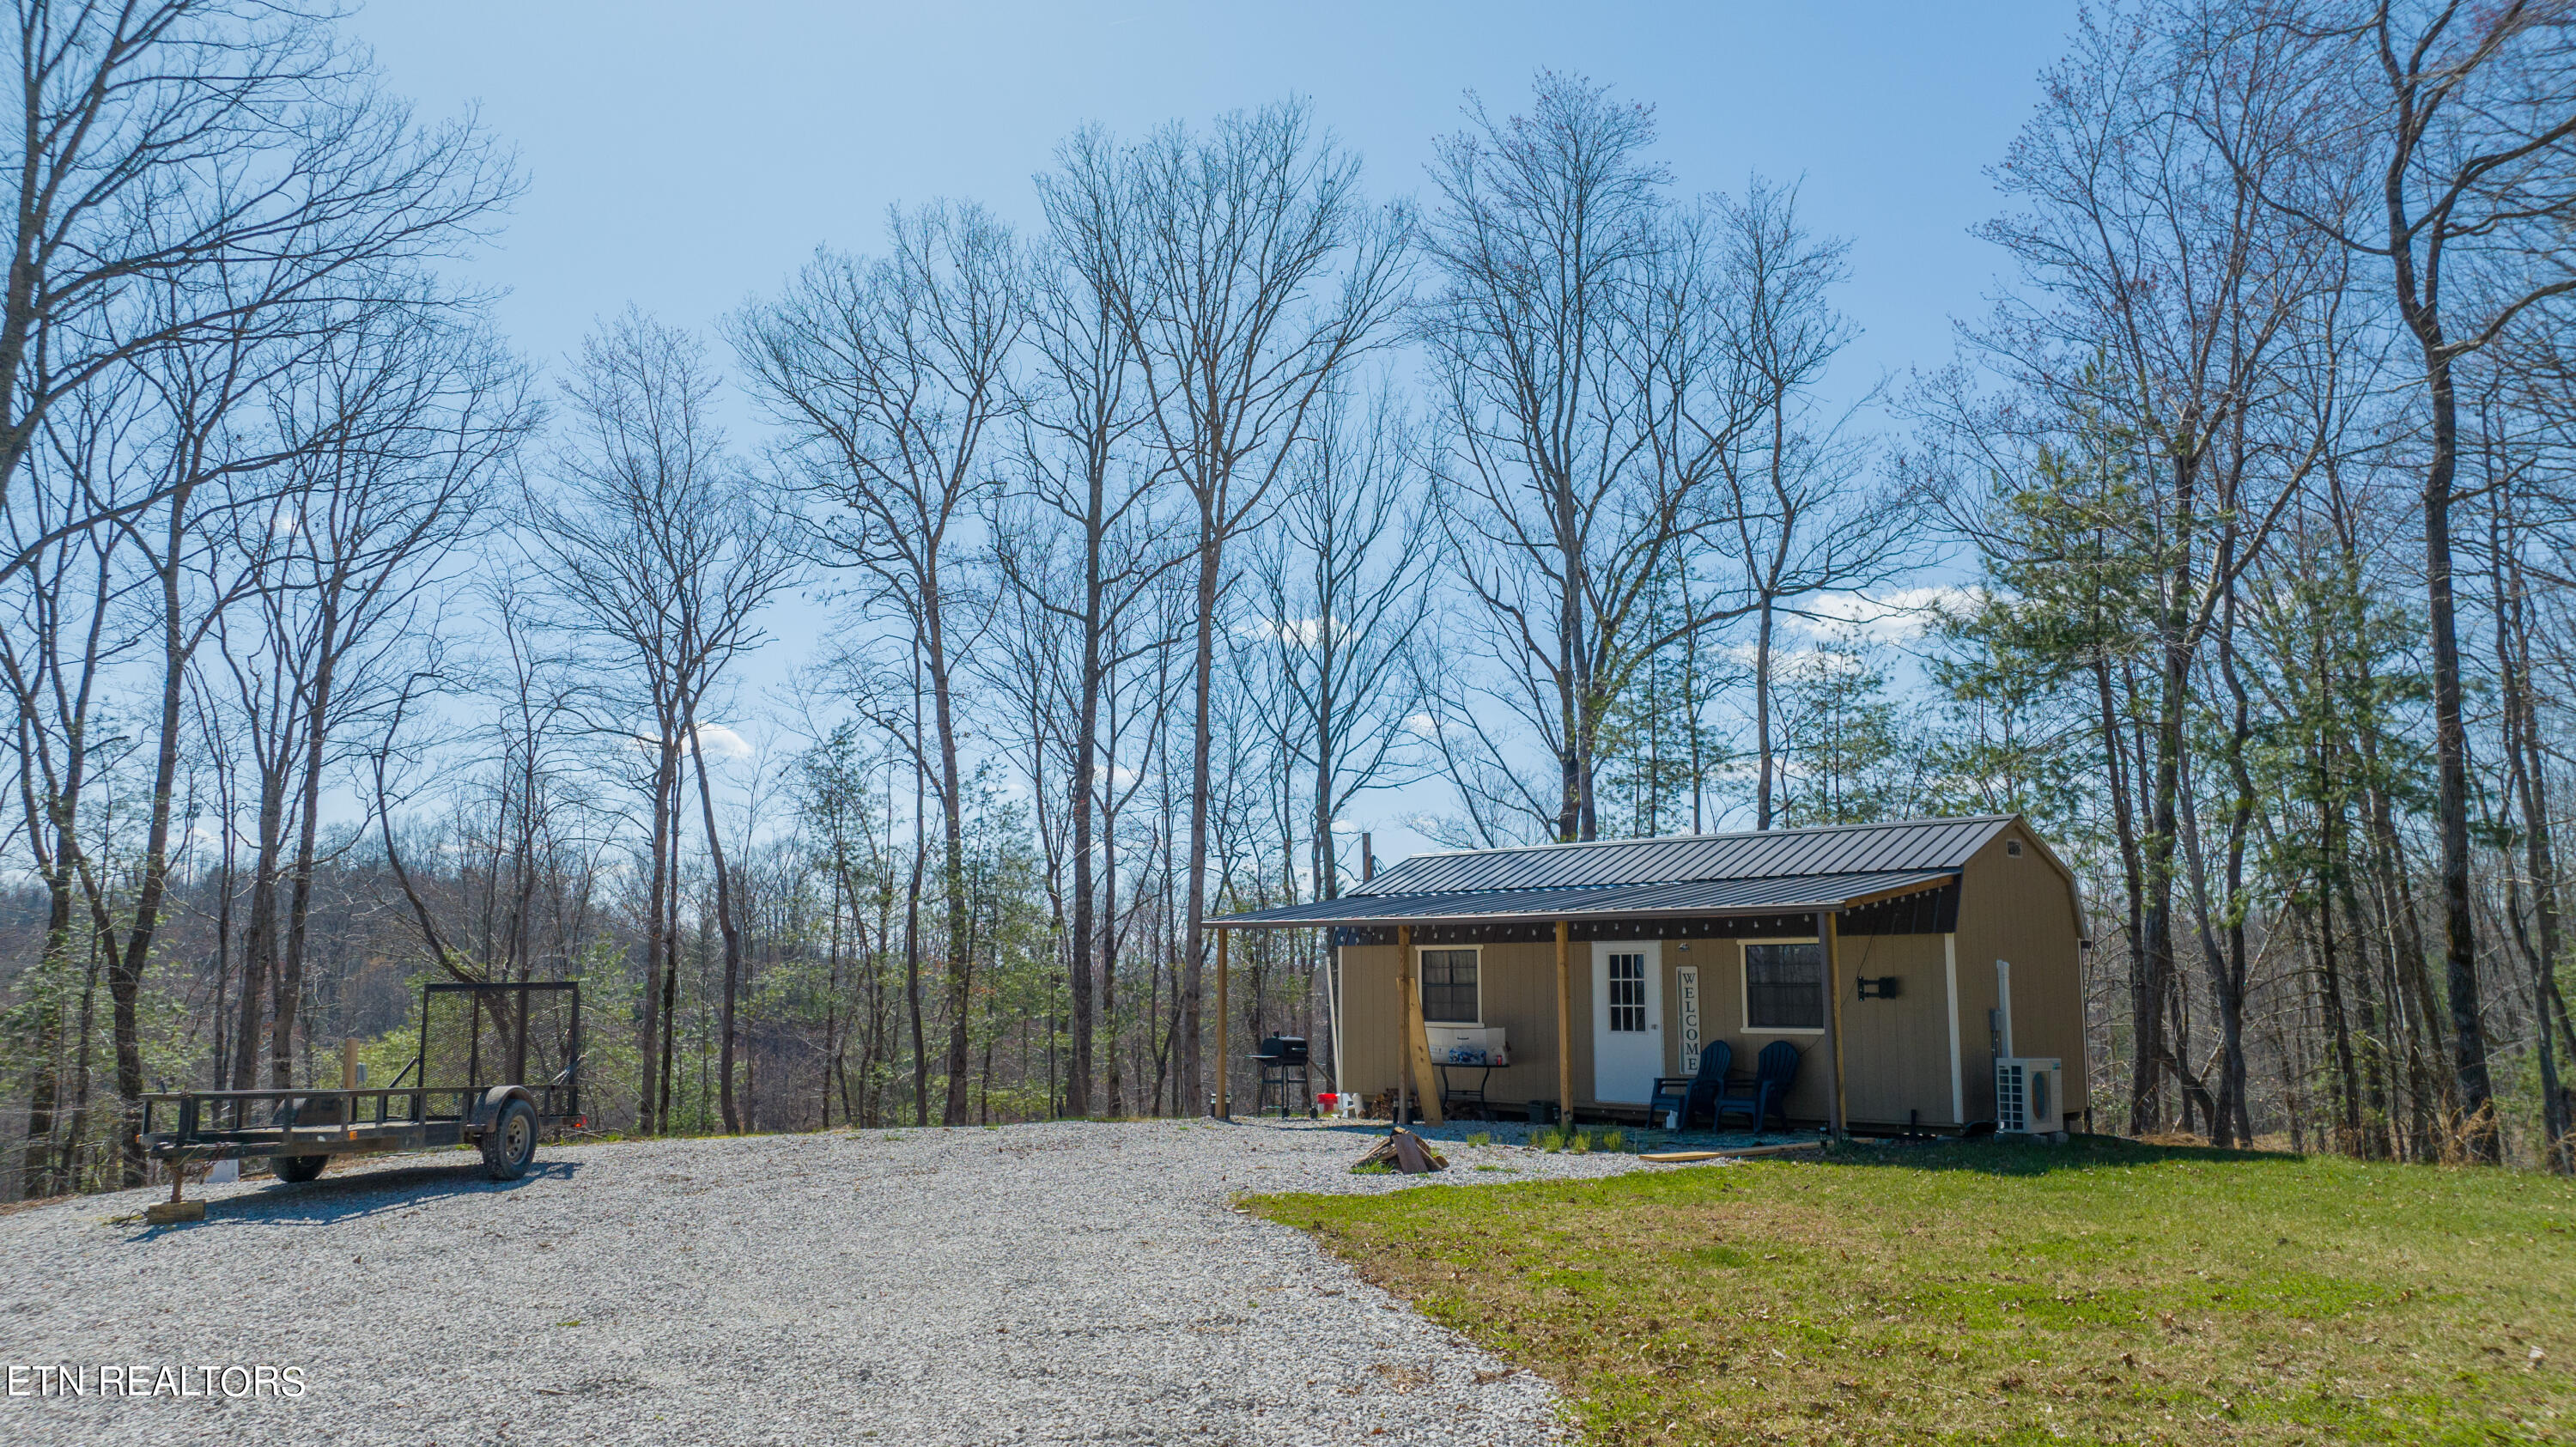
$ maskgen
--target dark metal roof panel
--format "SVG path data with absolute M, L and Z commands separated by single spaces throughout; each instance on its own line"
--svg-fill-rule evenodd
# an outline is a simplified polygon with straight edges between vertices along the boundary
M 1933 869 L 1844 873 L 1743 880 L 1688 881 L 1641 885 L 1457 891 L 1367 896 L 1356 895 L 1217 918 L 1210 923 L 1224 927 L 1391 923 L 1427 920 L 1550 920 L 1575 918 L 1760 914 L 1798 910 L 1841 909 L 1853 903 L 1940 886 L 1955 878 L 1955 870 Z
M 2011 819 L 2009 815 L 1904 822 L 1426 854 L 1393 865 L 1350 893 L 1370 897 L 1486 890 L 1615 886 L 1927 869 L 1957 869 Z

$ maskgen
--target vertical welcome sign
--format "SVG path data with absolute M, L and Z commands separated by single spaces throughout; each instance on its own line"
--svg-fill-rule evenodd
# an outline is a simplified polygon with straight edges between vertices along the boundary
M 1683 1075 L 1696 1075 L 1701 1044 L 1699 972 L 1695 964 L 1676 967 L 1676 990 L 1681 1056 L 1679 1068 Z

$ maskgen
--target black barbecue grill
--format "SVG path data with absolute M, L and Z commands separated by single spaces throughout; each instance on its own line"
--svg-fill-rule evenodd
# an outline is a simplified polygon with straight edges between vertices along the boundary
M 1301 1108 L 1313 1115 L 1308 1042 L 1303 1037 L 1271 1036 L 1263 1039 L 1251 1057 L 1259 1069 L 1254 1115 L 1274 1106 L 1284 1119 Z

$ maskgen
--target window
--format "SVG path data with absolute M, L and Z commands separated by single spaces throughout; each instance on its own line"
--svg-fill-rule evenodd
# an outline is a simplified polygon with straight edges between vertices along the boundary
M 1420 952 L 1420 981 L 1423 1015 L 1426 1022 L 1481 1023 L 1478 983 L 1478 950 L 1468 949 L 1425 949 Z
M 1820 1031 L 1824 1026 L 1825 1009 L 1822 947 L 1815 943 L 1785 944 L 1747 944 L 1744 948 L 1747 1030 Z
M 1608 957 L 1608 996 L 1609 1030 L 1615 1033 L 1643 1033 L 1646 1029 L 1646 1001 L 1645 956 L 1641 954 L 1613 954 Z

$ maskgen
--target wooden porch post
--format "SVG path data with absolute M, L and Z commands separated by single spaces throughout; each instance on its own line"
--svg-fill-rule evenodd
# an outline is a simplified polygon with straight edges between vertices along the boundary
M 1216 1006 L 1217 1020 L 1215 1066 L 1215 1116 L 1220 1119 L 1230 1119 L 1228 1084 L 1229 1062 L 1228 969 L 1230 930 L 1220 929 L 1216 931 Z
M 1428 1051 L 1426 1022 L 1422 1014 L 1418 965 L 1413 944 L 1413 931 L 1409 925 L 1397 926 L 1399 957 L 1398 978 L 1401 1039 L 1399 1045 L 1399 1085 L 1408 1080 L 1426 1123 L 1437 1126 L 1445 1123 Z M 1398 1110 L 1399 1124 L 1403 1113 L 1404 1092 L 1400 1088 Z
M 1833 1137 L 1841 1139 L 1847 1136 L 1843 1058 L 1844 1048 L 1838 974 L 1836 913 L 1828 910 L 1818 912 L 1816 919 L 1823 964 L 1824 988 L 1828 1006 L 1830 1064 L 1829 1085 L 1829 1122 Z
M 1555 952 L 1557 996 L 1557 1051 L 1559 1060 L 1560 1124 L 1570 1123 L 1573 1094 L 1571 1054 L 1571 1006 L 1570 921 L 1560 920 L 1555 923 Z

